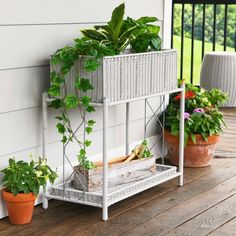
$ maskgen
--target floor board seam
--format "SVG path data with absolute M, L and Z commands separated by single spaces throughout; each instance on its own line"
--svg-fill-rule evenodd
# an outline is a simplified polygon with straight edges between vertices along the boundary
M 168 233 L 176 228 L 177 228 L 186 223 L 192 220 L 205 212 L 225 201 L 229 199 L 234 196 L 236 196 L 236 192 L 232 194 L 224 199 L 213 205 L 205 209 L 201 212 L 197 214 L 185 221 L 178 225 L 177 225 L 174 227 L 164 232 L 157 236 L 160 236 L 166 233 Z
M 234 216 L 234 217 L 225 222 L 221 225 L 214 229 L 205 236 L 207 236 L 211 235 L 213 233 L 217 230 L 219 229 L 226 224 L 230 222 L 231 222 L 231 221 L 236 219 L 236 216 Z
M 199 215 L 212 208 L 228 199 L 235 195 L 236 195 L 236 190 L 234 193 L 224 199 L 209 207 L 205 209 L 201 212 L 197 214 L 185 221 L 178 225 L 177 225 L 170 229 L 158 235 L 159 236 L 160 236 L 182 225 L 191 220 Z M 150 218 L 141 224 L 143 224 L 162 214 L 171 209 L 172 208 L 177 207 L 179 205 L 185 204 L 183 203 L 186 201 L 179 203 L 165 210 Z M 140 225 L 137 225 L 127 231 L 117 235 L 120 235 L 118 236 L 126 234 L 130 231 Z M 186 200 L 187 201 L 191 200 L 192 199 L 205 192 L 207 191 L 202 191 L 204 192 L 199 193 L 196 195 Z M 207 190 L 208 191 L 216 186 L 221 184 L 226 181 L 224 181 L 219 184 L 218 184 Z M 233 178 L 236 176 L 231 177 Z M 228 180 L 232 178 L 227 179 Z

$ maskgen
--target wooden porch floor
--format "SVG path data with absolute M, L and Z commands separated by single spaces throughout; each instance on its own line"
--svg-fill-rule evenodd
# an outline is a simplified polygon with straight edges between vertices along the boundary
M 13 226 L 9 224 L 7 219 L 0 220 L 0 235 L 44 235 L 42 236 L 51 235 L 107 235 L 111 236 L 116 235 L 165 235 L 169 236 L 174 235 L 192 235 L 196 236 L 207 235 L 225 236 L 228 235 L 236 235 L 236 159 L 230 158 L 214 159 L 212 167 L 194 169 L 190 168 L 185 168 L 185 185 L 182 187 L 177 187 L 177 180 L 173 180 L 156 187 L 116 204 L 110 208 L 110 219 L 106 222 L 101 222 L 101 209 L 69 203 L 62 202 L 53 200 L 49 202 L 49 210 L 43 210 L 41 206 L 35 207 L 33 221 L 30 225 L 22 226 Z

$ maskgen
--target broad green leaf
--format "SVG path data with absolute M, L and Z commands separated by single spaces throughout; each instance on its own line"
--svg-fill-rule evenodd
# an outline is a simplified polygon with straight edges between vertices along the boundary
M 194 144 L 195 143 L 196 145 L 196 136 L 195 135 L 191 133 L 190 136 L 191 134 L 191 138 Z
M 188 137 L 188 133 L 184 132 L 184 145 L 186 146 L 187 145 Z
M 203 138 L 207 143 L 208 140 L 207 135 L 206 134 L 202 132 L 201 134 Z
M 145 24 L 148 23 L 159 21 L 158 18 L 154 17 L 151 17 L 145 16 L 140 18 L 136 21 L 139 23 Z
M 81 30 L 81 33 L 86 37 L 90 39 L 101 41 L 101 40 L 105 39 L 105 37 L 102 33 L 92 29 L 88 29 L 86 30 Z
M 154 34 L 152 35 L 156 37 L 158 34 L 160 30 L 160 26 L 153 25 L 149 25 L 148 24 L 147 29 L 150 34 Z
M 154 50 L 159 51 L 161 48 L 161 44 L 162 42 L 160 38 L 159 37 L 157 38 L 151 38 L 150 43 L 151 48 Z
M 125 6 L 125 4 L 123 3 L 121 4 L 113 10 L 112 14 L 111 21 L 108 23 L 111 28 L 116 36 L 118 36 L 119 35 L 121 26 L 122 26 L 124 14 Z
M 149 39 L 145 38 L 139 38 L 131 42 L 132 49 L 137 53 L 139 53 L 147 51 L 149 44 Z

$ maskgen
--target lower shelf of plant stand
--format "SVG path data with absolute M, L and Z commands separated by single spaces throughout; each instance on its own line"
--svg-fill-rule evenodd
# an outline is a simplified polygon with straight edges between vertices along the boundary
M 153 175 L 150 171 L 150 176 L 144 179 L 124 184 L 110 188 L 109 189 L 107 197 L 108 206 L 134 195 L 145 190 L 167 181 L 176 177 L 180 176 L 180 172 L 177 172 L 177 168 L 174 166 L 163 165 L 157 164 L 157 173 Z M 60 184 L 51 188 L 47 195 L 47 198 L 78 203 L 98 207 L 102 207 L 103 198 L 102 191 L 96 192 L 84 192 L 73 188 L 69 182 L 63 189 L 63 184 Z

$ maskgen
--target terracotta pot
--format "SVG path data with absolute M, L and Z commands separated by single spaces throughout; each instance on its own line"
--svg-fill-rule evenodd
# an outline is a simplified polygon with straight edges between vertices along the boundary
M 205 167 L 210 165 L 212 160 L 216 145 L 216 144 L 219 140 L 219 136 L 215 135 L 208 137 L 208 141 L 206 142 L 199 133 L 195 135 L 196 139 L 196 145 L 192 142 L 191 138 L 188 139 L 187 144 L 184 149 L 184 166 L 187 167 Z M 179 137 L 177 136 L 172 135 L 169 131 L 165 131 L 165 138 L 167 146 L 168 152 L 168 157 L 170 158 L 170 162 L 173 164 L 178 165 L 179 157 L 178 155 L 179 151 Z
M 6 204 L 10 222 L 13 224 L 26 224 L 31 223 L 34 206 L 34 204 L 36 197 L 33 193 L 26 194 L 22 193 L 20 193 L 15 196 L 11 193 L 6 191 L 7 190 L 2 190 L 3 199 L 6 201 Z

